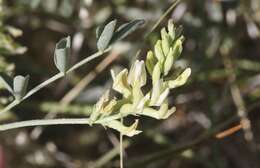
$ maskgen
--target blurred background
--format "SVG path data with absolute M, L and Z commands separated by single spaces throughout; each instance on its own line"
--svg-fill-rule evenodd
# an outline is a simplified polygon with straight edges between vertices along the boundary
M 4 123 L 21 120 L 61 117 L 87 117 L 91 111 L 92 106 L 106 89 L 112 86 L 110 69 L 120 70 L 125 67 L 129 67 L 136 58 L 145 58 L 147 50 L 152 47 L 159 36 L 160 29 L 167 24 L 168 19 L 172 18 L 177 26 L 182 26 L 185 38 L 184 51 L 181 58 L 175 64 L 182 66 L 191 66 L 192 74 L 188 84 L 171 92 L 169 102 L 177 107 L 176 113 L 166 120 L 160 121 L 149 118 L 142 118 L 139 126 L 143 133 L 131 138 L 125 138 L 125 167 L 158 168 L 254 168 L 259 167 L 260 114 L 256 113 L 260 110 L 260 0 L 181 0 L 146 40 L 144 36 L 175 1 L 169 0 L 29 0 L 0 0 L 0 71 L 12 75 L 23 75 L 30 74 L 30 89 L 57 73 L 53 59 L 55 45 L 58 40 L 68 35 L 72 36 L 72 62 L 77 62 L 97 51 L 96 46 L 95 30 L 98 25 L 106 23 L 113 19 L 117 19 L 120 24 L 135 19 L 146 19 L 145 26 L 131 34 L 128 38 L 118 43 L 111 52 L 82 67 L 71 75 L 50 85 L 4 115 L 0 115 L 0 122 Z M 17 129 L 0 133 L 0 168 L 78 168 L 119 167 L 118 144 L 118 133 L 101 127 L 75 126 L 51 126 Z M 12 101 L 12 97 L 1 85 L 0 96 L 0 109 Z M 140 48 L 140 55 L 135 55 Z

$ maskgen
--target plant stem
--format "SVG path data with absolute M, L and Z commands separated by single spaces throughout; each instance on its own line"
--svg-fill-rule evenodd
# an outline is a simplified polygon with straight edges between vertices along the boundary
M 60 72 L 42 83 L 38 85 L 29 91 L 28 92 L 20 101 L 15 100 L 12 102 L 2 110 L 0 112 L 1 113 L 7 112 L 8 111 L 17 105 L 21 102 L 28 98 L 32 95 L 37 92 L 41 89 L 45 87 L 51 83 L 52 83 L 57 80 L 65 76 L 62 72 Z M 83 65 L 98 57 L 111 50 L 111 47 L 108 47 L 107 49 L 103 51 L 99 51 L 93 54 L 82 60 L 76 64 L 71 67 L 66 73 L 66 74 L 71 72 L 77 69 Z
M 8 111 L 14 107 L 19 104 L 19 101 L 15 100 L 12 102 L 1 111 L 1 113 L 4 113 Z
M 119 146 L 120 154 L 120 168 L 123 168 L 123 158 L 124 160 L 123 153 L 123 148 L 124 150 L 123 143 L 123 135 L 120 131 L 120 148 Z M 123 125 L 123 117 L 121 117 L 121 122 Z
M 34 120 L 30 120 L 17 122 L 6 124 L 0 125 L 0 131 L 3 131 L 13 129 L 25 127 L 36 126 L 42 125 L 40 126 L 47 125 L 68 125 L 85 124 L 89 124 L 89 118 L 70 119 L 63 118 L 59 119 L 50 119 L 40 120 L 42 119 Z
M 90 124 L 90 119 L 88 118 L 62 118 L 58 119 L 39 119 L 33 120 L 21 121 L 5 124 L 0 125 L 0 131 L 3 131 L 7 130 L 20 128 L 25 127 L 37 126 L 50 125 L 67 125 L 86 124 Z M 115 120 L 121 118 L 121 115 L 118 114 L 114 114 L 116 115 L 109 116 L 103 119 L 98 120 L 93 123 L 94 124 L 104 124 L 112 120 Z
M 35 87 L 29 91 L 28 92 L 22 99 L 22 101 L 28 98 L 32 95 L 37 92 L 41 89 L 53 82 L 63 77 L 64 75 L 64 74 L 60 72 L 60 73 L 57 74 L 47 80 L 40 84 Z

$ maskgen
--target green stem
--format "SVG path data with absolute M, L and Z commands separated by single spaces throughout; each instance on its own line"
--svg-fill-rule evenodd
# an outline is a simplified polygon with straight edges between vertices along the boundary
M 57 80 L 65 76 L 64 75 L 62 72 L 60 72 L 42 83 L 38 85 L 29 91 L 28 92 L 20 101 L 15 100 L 12 102 L 2 110 L 1 109 L 0 113 L 8 112 L 11 109 L 17 105 L 21 102 L 33 95 L 33 94 L 37 92 L 51 83 L 52 83 Z M 69 73 L 77 69 L 83 65 L 98 57 L 111 50 L 111 47 L 108 47 L 107 49 L 103 51 L 99 51 L 82 60 L 76 64 L 71 67 L 66 73 Z
M 1 111 L 1 113 L 3 113 L 7 112 L 14 107 L 19 104 L 19 101 L 15 100 L 12 102 Z
M 26 127 L 36 126 L 53 125 L 68 125 L 85 124 L 89 124 L 89 118 L 70 119 L 69 119 L 62 118 L 60 119 L 49 119 L 41 120 L 43 119 L 34 120 L 30 120 L 17 122 L 6 124 L 0 125 L 0 131 L 2 131 L 19 128 Z
M 48 85 L 53 82 L 63 77 L 65 75 L 61 72 L 57 74 L 47 80 L 40 84 L 35 87 L 29 91 L 28 92 L 22 99 L 22 101 L 28 98 L 32 95 Z
M 124 151 L 123 142 L 123 135 L 120 131 L 120 148 L 119 146 L 120 152 L 120 168 L 122 168 L 124 167 L 123 164 L 124 166 L 123 162 L 123 158 L 124 160 L 123 155 L 123 149 Z M 123 117 L 121 117 L 121 122 L 123 125 Z
M 90 124 L 90 119 L 88 118 L 61 118 L 59 119 L 38 119 L 34 120 L 20 121 L 12 123 L 4 124 L 0 125 L 0 131 L 4 131 L 7 130 L 20 128 L 27 127 L 35 126 L 54 125 L 67 125 L 86 124 Z M 93 123 L 95 124 L 104 124 L 112 120 L 115 120 L 121 118 L 121 115 L 117 114 L 111 116 L 109 116 L 103 119 L 98 120 Z

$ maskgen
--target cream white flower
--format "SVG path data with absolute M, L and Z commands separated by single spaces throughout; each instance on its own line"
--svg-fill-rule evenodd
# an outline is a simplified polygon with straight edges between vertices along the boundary
M 130 69 L 129 76 L 128 74 L 128 79 L 127 79 L 129 84 L 133 87 L 141 87 L 145 85 L 146 83 L 147 77 L 144 61 L 142 60 L 143 61 L 136 60 L 134 64 Z

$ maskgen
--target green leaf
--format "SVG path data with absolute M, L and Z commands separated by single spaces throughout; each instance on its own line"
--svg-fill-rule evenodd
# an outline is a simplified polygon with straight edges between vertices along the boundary
M 144 25 L 145 21 L 146 20 L 140 19 L 136 19 L 138 20 L 134 20 L 128 23 L 126 23 L 122 25 L 118 28 L 114 34 L 112 39 L 111 42 L 111 43 L 121 40 L 134 31 L 140 27 Z
M 98 50 L 102 51 L 106 49 L 110 43 L 111 40 L 114 33 L 115 28 L 116 26 L 116 22 L 118 21 L 114 20 L 110 22 L 104 27 L 104 28 L 97 42 L 97 44 Z
M 25 76 L 25 77 L 20 75 L 18 77 L 17 75 L 14 79 L 13 84 L 13 93 L 16 99 L 19 100 L 23 97 L 26 93 L 27 88 L 29 79 L 29 75 Z
M 54 57 L 54 62 L 56 66 L 59 70 L 61 72 L 66 73 L 66 72 L 69 68 L 69 58 L 71 50 L 71 39 L 69 35 L 68 37 L 61 39 L 56 45 Z
M 11 93 L 13 93 L 12 85 L 12 81 L 11 77 L 10 77 L 7 75 L 3 73 L 1 73 L 0 76 L 0 80 L 6 89 Z

